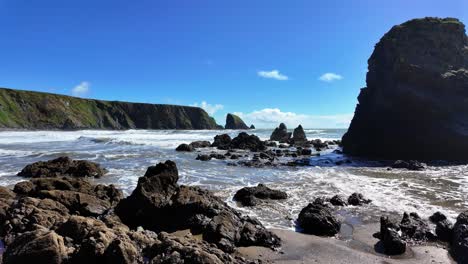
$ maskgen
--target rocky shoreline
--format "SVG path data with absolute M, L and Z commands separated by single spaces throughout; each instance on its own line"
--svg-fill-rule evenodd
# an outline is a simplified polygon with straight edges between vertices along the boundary
M 291 254 L 283 250 L 281 237 L 266 228 L 254 218 L 244 216 L 208 191 L 197 187 L 178 185 L 178 170 L 175 162 L 169 161 L 149 167 L 130 196 L 124 197 L 121 191 L 112 185 L 93 184 L 90 180 L 96 177 L 105 177 L 106 170 L 94 162 L 61 157 L 48 161 L 42 161 L 27 165 L 18 175 L 32 179 L 14 185 L 13 191 L 1 187 L 0 235 L 5 246 L 2 263 L 20 263 L 34 259 L 39 263 L 80 263 L 84 262 L 127 263 L 178 263 L 182 261 L 193 263 L 261 263 L 262 255 L 252 259 L 244 257 L 255 256 L 247 248 L 267 248 L 273 250 L 269 254 L 271 261 L 276 262 L 276 254 Z M 192 152 L 216 149 L 215 154 L 197 154 L 197 158 L 206 155 L 209 159 L 238 159 L 238 165 L 258 167 L 267 166 L 299 166 L 297 160 L 308 159 L 324 150 L 339 151 L 339 142 L 322 142 L 297 136 L 302 134 L 300 126 L 286 139 L 282 136 L 282 143 L 270 140 L 262 141 L 256 136 L 241 132 L 237 137 L 231 138 L 227 135 L 217 135 L 213 142 L 199 141 L 180 145 L 176 151 Z M 380 240 L 375 245 L 374 255 L 401 256 L 415 247 L 430 246 L 447 247 L 453 257 L 462 263 L 466 260 L 468 251 L 467 212 L 460 215 L 455 223 L 451 223 L 443 214 L 436 212 L 430 220 L 420 218 L 417 213 L 404 213 L 401 222 L 382 216 L 379 230 L 374 230 L 373 238 Z M 339 213 L 349 207 L 362 206 L 373 202 L 358 192 L 346 198 L 338 195 L 330 197 L 318 197 L 303 208 L 296 218 L 296 231 L 313 236 L 336 237 L 343 227 Z M 232 199 L 243 206 L 254 207 L 288 198 L 288 193 L 260 184 L 255 187 L 241 188 Z M 393 164 L 396 169 L 421 169 L 415 161 L 398 161 Z M 293 161 L 280 161 L 283 156 Z M 238 254 L 245 249 L 251 253 Z

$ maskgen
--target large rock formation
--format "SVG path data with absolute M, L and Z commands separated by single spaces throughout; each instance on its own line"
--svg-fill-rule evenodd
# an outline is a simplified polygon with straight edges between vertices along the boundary
M 68 96 L 53 94 L 0 88 L 0 128 L 43 129 L 156 129 L 218 129 L 219 127 L 216 123 L 203 109 L 197 107 L 135 103 L 82 99 Z
M 270 137 L 270 140 L 273 141 L 285 142 L 289 142 L 289 141 L 291 137 L 292 133 L 287 131 L 287 128 L 285 124 L 283 123 L 281 123 L 272 133 Z
M 307 138 L 304 130 L 302 126 L 303 125 L 299 125 L 298 127 L 294 129 L 292 136 L 292 140 L 294 144 L 298 144 L 307 142 Z
M 260 263 L 247 260 L 236 254 L 231 254 L 237 246 L 261 245 L 268 246 L 278 246 L 280 242 L 279 238 L 267 230 L 256 220 L 243 216 L 207 191 L 197 188 L 177 185 L 178 175 L 175 163 L 169 162 L 148 168 L 146 175 L 140 179 L 137 188 L 130 197 L 124 200 L 122 192 L 111 185 L 93 184 L 83 177 L 77 178 L 69 177 L 37 178 L 15 184 L 14 191 L 0 186 L 0 239 L 5 247 L 0 262 L 7 264 L 26 263 L 48 264 L 105 263 L 140 264 L 147 263 L 192 263 L 197 264 L 208 263 L 225 264 Z M 189 232 L 182 231 L 171 234 L 158 231 L 172 228 L 178 230 L 188 228 L 203 233 L 202 237 L 195 237 Z M 129 209 L 132 214 L 122 214 L 122 221 L 114 212 L 116 204 L 118 212 L 131 201 Z M 157 233 L 140 227 L 152 227 Z M 130 228 L 121 221 L 131 223 Z
M 226 118 L 226 122 L 225 129 L 249 129 L 249 128 L 239 116 L 232 114 L 228 113 Z
M 367 87 L 362 89 L 358 98 L 359 102 L 356 108 L 355 114 L 348 131 L 343 138 L 343 149 L 345 153 L 354 155 L 398 159 L 439 159 L 468 160 L 468 154 L 468 64 L 468 39 L 465 33 L 465 26 L 457 19 L 424 18 L 412 20 L 394 27 L 380 40 L 368 62 Z
M 149 167 L 144 177 L 139 178 L 137 187 L 130 196 L 120 202 L 114 210 L 126 225 L 135 228 L 141 226 L 146 229 L 157 231 L 172 231 L 190 229 L 193 233 L 202 234 L 204 240 L 215 244 L 221 249 L 227 252 L 233 252 L 237 246 L 261 246 L 272 247 L 279 246 L 280 242 L 279 238 L 268 230 L 258 221 L 248 217 L 243 217 L 240 213 L 229 207 L 224 202 L 207 191 L 197 187 L 183 186 L 178 186 L 178 171 L 175 163 L 170 160 L 155 166 Z

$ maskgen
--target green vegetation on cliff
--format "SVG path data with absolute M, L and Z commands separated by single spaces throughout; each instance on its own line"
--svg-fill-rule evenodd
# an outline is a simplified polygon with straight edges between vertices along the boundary
M 228 112 L 226 119 L 226 123 L 225 128 L 228 129 L 249 129 L 249 128 L 239 116 L 229 113 Z
M 55 94 L 0 88 L 0 128 L 25 129 L 214 129 L 219 128 L 214 119 L 207 114 L 203 109 L 196 107 L 169 105 L 134 103 L 85 99 Z

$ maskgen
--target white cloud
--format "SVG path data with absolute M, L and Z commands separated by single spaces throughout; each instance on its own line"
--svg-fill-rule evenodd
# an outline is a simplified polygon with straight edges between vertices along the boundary
M 83 81 L 72 89 L 72 95 L 75 96 L 82 97 L 88 95 L 88 94 L 90 90 L 90 86 L 91 86 L 89 82 Z
M 203 109 L 211 116 L 215 114 L 218 111 L 224 108 L 224 106 L 220 104 L 210 104 L 205 101 L 203 101 L 199 104 L 200 103 L 195 103 L 190 106 L 192 106 L 199 107 Z
M 257 72 L 258 76 L 265 78 L 267 78 L 279 80 L 287 80 L 289 79 L 288 76 L 282 74 L 277 70 L 274 70 L 270 71 L 259 71 Z
M 285 123 L 290 128 L 297 127 L 300 123 L 305 128 L 347 128 L 354 114 L 321 115 L 312 115 L 300 114 L 292 112 L 283 112 L 277 108 L 266 108 L 261 110 L 255 111 L 248 113 L 237 112 L 235 114 L 241 117 L 247 124 L 253 124 L 258 128 L 272 128 L 277 126 L 281 123 Z
M 343 79 L 344 78 L 340 75 L 335 73 L 325 73 L 319 77 L 319 80 L 326 82 L 331 82 Z

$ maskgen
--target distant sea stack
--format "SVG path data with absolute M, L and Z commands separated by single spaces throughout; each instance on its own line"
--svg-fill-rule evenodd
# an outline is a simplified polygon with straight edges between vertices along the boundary
M 225 129 L 249 129 L 249 128 L 239 116 L 232 114 L 228 113 L 226 118 L 226 122 Z
M 368 62 L 367 87 L 361 89 L 354 117 L 349 128 L 342 141 L 345 153 L 353 155 L 395 159 L 421 159 L 468 160 L 468 39 L 465 32 L 465 25 L 456 19 L 425 18 L 412 20 L 392 28 L 378 43 Z
M 0 88 L 0 129 L 63 129 L 67 130 L 82 129 L 219 129 L 214 119 L 207 114 L 203 109 L 196 107 L 169 105 L 121 102 L 84 99 L 62 95 Z

